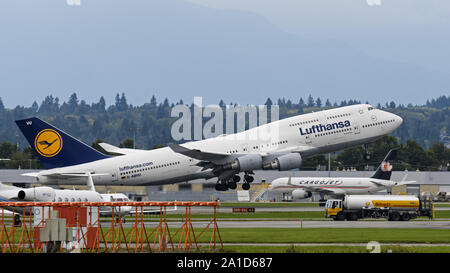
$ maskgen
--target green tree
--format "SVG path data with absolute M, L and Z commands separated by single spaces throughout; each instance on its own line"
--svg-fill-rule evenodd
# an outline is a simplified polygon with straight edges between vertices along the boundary
M 133 139 L 128 138 L 126 139 L 119 144 L 119 147 L 122 148 L 132 148 L 130 149 L 134 148 L 134 143 Z
M 314 107 L 315 105 L 314 100 L 311 94 L 308 96 L 307 103 L 307 107 Z
M 71 95 L 67 104 L 68 107 L 67 110 L 70 113 L 75 113 L 78 107 L 78 102 L 77 94 L 75 93 L 71 94 Z
M 10 159 L 14 152 L 15 153 L 17 150 L 17 146 L 9 142 L 2 142 L 0 145 L 0 158 L 5 159 Z
M 315 103 L 316 105 L 316 107 L 322 107 L 322 102 L 320 98 L 317 98 Z
M 446 166 L 450 161 L 450 148 L 447 148 L 443 143 L 439 142 L 440 143 L 435 143 L 430 149 L 432 153 L 432 157 L 436 159 L 441 165 Z

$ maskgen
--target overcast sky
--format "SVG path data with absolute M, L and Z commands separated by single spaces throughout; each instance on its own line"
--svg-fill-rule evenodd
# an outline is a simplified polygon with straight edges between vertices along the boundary
M 89 103 L 98 101 L 101 95 L 105 97 L 107 104 L 112 104 L 117 93 L 125 92 L 130 103 L 138 105 L 148 102 L 153 94 L 160 101 L 167 97 L 173 102 L 181 99 L 192 103 L 194 96 L 203 96 L 205 104 L 218 103 L 220 99 L 245 104 L 263 104 L 268 96 L 274 99 L 282 97 L 296 101 L 309 95 L 337 101 L 355 99 L 374 104 L 393 100 L 397 103 L 423 104 L 428 99 L 450 94 L 450 1 L 446 0 L 189 0 L 42 0 L 5 0 L 0 2 L 0 97 L 5 105 L 10 108 L 20 105 L 29 106 L 35 101 L 41 103 L 50 94 L 65 102 L 74 91 Z

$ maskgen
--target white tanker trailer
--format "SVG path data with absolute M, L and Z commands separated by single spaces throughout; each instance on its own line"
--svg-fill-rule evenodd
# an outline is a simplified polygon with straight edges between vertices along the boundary
M 367 218 L 386 218 L 391 221 L 407 221 L 415 218 L 419 216 L 427 216 L 432 218 L 433 205 L 430 200 L 420 200 L 418 197 L 410 195 L 346 195 L 343 200 L 336 199 L 328 200 L 325 206 L 326 217 L 336 220 L 355 220 Z

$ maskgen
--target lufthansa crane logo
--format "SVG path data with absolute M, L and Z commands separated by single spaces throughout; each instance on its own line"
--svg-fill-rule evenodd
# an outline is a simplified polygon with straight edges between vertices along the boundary
M 35 143 L 34 144 L 36 149 L 39 154 L 45 157 L 51 157 L 55 156 L 61 151 L 63 143 L 60 134 L 54 130 L 50 129 L 45 129 L 41 131 L 40 131 L 36 137 L 35 139 Z

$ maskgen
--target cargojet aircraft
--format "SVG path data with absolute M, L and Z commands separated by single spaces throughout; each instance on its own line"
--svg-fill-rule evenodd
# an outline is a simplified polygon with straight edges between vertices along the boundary
M 216 190 L 235 189 L 243 173 L 243 189 L 248 190 L 253 179 L 253 170 L 288 170 L 301 167 L 302 158 L 319 154 L 332 152 L 358 145 L 365 145 L 395 130 L 402 122 L 402 118 L 394 114 L 377 109 L 367 104 L 360 104 L 294 116 L 255 127 L 235 134 L 223 135 L 199 141 L 194 141 L 181 144 L 171 144 L 167 147 L 151 150 L 125 149 L 104 143 L 100 144 L 106 151 L 122 155 L 120 156 L 108 156 L 79 141 L 61 130 L 35 117 L 15 121 L 47 170 L 23 175 L 35 177 L 40 184 L 85 184 L 87 177 L 91 176 L 96 185 L 157 185 L 184 182 L 196 179 L 206 179 L 217 178 Z
M 330 195 L 336 197 L 342 197 L 349 194 L 371 194 L 383 190 L 389 190 L 394 186 L 414 183 L 417 181 L 403 181 L 407 177 L 405 176 L 402 181 L 398 182 L 390 180 L 393 166 L 392 161 L 395 160 L 398 150 L 394 149 L 390 150 L 373 175 L 373 176 L 367 178 L 365 177 L 285 177 L 276 179 L 272 181 L 269 190 L 274 192 L 291 193 L 294 199 L 302 199 L 311 197 L 313 193 L 319 193 L 322 195 Z

